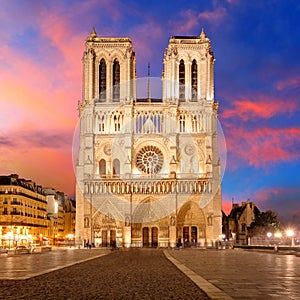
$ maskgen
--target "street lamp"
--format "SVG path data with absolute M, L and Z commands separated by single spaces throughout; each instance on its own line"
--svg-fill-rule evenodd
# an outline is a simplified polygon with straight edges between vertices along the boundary
M 275 232 L 274 237 L 277 238 L 281 238 L 282 237 L 282 233 L 280 232 Z
M 282 233 L 280 232 L 275 232 L 274 234 L 274 238 L 279 239 L 283 238 L 282 237 Z M 274 250 L 277 251 L 278 251 L 278 246 L 275 241 Z M 279 242 L 278 243 L 279 245 Z
M 224 241 L 226 237 L 225 234 L 221 234 L 220 236 L 219 234 L 219 244 L 218 249 L 225 249 L 225 245 Z
M 267 232 L 267 234 L 269 245 L 271 244 L 270 241 L 271 236 L 272 238 L 272 233 L 271 232 Z
M 67 237 L 66 235 L 68 243 L 70 248 L 71 248 L 72 244 L 72 239 L 73 241 L 74 235 L 72 234 L 67 234 Z
M 292 247 L 295 246 L 294 239 L 294 231 L 292 229 L 288 229 L 287 231 L 286 229 L 286 234 L 290 239 L 291 237 L 291 245 Z

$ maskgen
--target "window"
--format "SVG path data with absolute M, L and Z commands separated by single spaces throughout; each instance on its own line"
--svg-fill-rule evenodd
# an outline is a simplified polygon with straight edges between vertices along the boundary
M 115 115 L 114 118 L 114 128 L 116 132 L 120 131 L 120 116 Z
M 113 175 L 120 175 L 120 161 L 118 159 L 114 159 L 113 162 Z
M 198 83 L 197 77 L 198 77 L 197 67 L 197 63 L 195 59 L 194 59 L 192 63 L 191 76 L 192 93 L 192 101 L 197 101 L 197 97 Z
M 156 131 L 154 132 L 159 133 L 162 131 L 161 124 L 161 116 L 159 115 L 154 115 L 154 119 L 153 122 L 155 126 Z
M 113 65 L 113 101 L 118 102 L 120 101 L 120 65 L 117 59 L 115 59 Z
M 100 176 L 105 176 L 106 172 L 106 161 L 103 159 L 101 159 L 99 163 L 99 172 Z
M 246 230 L 246 224 L 243 223 L 242 226 L 242 232 L 245 232 Z
M 99 66 L 99 99 L 101 100 L 105 100 L 106 96 L 106 63 L 104 59 L 101 59 Z
M 162 168 L 163 164 L 163 155 L 160 149 L 155 146 L 149 145 L 147 145 L 142 148 L 138 153 L 136 157 L 136 165 L 138 169 L 144 173 L 149 174 L 156 174 L 160 172 Z
M 196 114 L 195 116 L 194 114 L 192 117 L 192 132 L 197 132 L 198 123 L 197 118 Z
M 105 128 L 105 122 L 104 124 L 105 117 L 103 116 L 105 115 L 99 117 L 99 132 L 104 132 Z
M 184 101 L 185 97 L 185 68 L 184 61 L 182 60 L 180 60 L 179 69 L 179 99 L 180 101 Z
M 185 132 L 185 117 L 184 115 L 180 115 L 179 120 L 179 131 L 181 132 Z

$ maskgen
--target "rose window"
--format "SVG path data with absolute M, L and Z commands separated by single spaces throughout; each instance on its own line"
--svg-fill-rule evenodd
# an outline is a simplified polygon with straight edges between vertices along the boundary
M 158 173 L 162 169 L 163 163 L 163 155 L 160 149 L 154 146 L 149 145 L 144 147 L 138 152 L 138 153 L 136 157 L 136 164 L 139 170 L 147 174 L 154 174 Z

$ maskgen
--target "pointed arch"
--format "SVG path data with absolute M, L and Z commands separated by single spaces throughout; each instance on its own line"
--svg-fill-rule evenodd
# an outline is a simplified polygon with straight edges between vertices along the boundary
M 115 102 L 119 102 L 120 100 L 120 64 L 117 58 L 113 60 L 113 101 Z
M 136 207 L 133 212 L 133 223 L 147 223 L 152 222 L 156 220 L 160 220 L 166 216 L 168 215 L 166 208 L 164 204 L 162 201 L 156 200 L 152 197 L 150 196 L 141 201 Z
M 106 71 L 106 63 L 103 57 L 100 61 L 99 66 L 99 99 L 103 101 L 105 101 L 106 97 L 106 76 L 107 78 Z
M 205 238 L 206 234 L 206 222 L 205 215 L 203 211 L 198 204 L 190 201 L 183 205 L 178 213 L 177 220 L 178 229 L 179 237 L 184 239 L 188 244 L 191 242 L 196 242 L 200 239 Z
M 192 61 L 191 72 L 191 79 L 192 97 L 192 101 L 197 101 L 198 85 L 198 70 L 197 61 L 195 59 Z
M 183 59 L 181 59 L 179 65 L 179 98 L 180 101 L 185 101 L 185 64 Z
M 115 176 L 119 176 L 120 174 L 120 163 L 119 159 L 114 159 L 113 162 L 113 175 Z
M 99 163 L 99 172 L 100 176 L 104 177 L 106 174 L 106 160 L 102 159 L 101 159 Z
M 198 120 L 197 115 L 191 115 L 192 133 L 193 132 L 197 132 L 198 130 Z
M 183 114 L 182 113 L 179 117 L 179 131 L 181 132 L 185 132 L 185 115 Z

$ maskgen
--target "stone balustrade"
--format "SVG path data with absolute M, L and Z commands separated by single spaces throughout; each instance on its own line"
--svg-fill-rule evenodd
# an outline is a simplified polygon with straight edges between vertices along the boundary
M 100 179 L 86 180 L 84 182 L 84 192 L 86 195 L 95 194 L 105 194 L 109 193 L 118 194 L 167 194 L 171 193 L 186 194 L 193 194 L 212 193 L 212 179 L 208 178 L 204 179 L 189 179 L 191 178 L 169 179 L 170 178 L 158 180 L 150 178 L 136 179 L 127 179 L 105 178 Z

